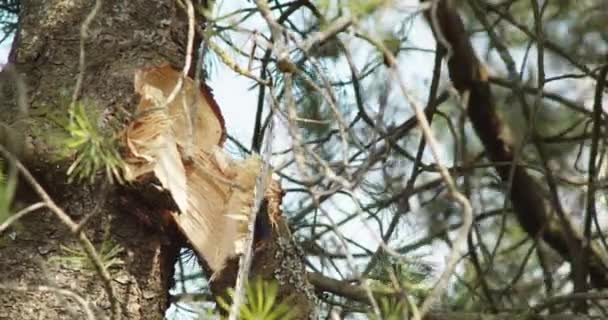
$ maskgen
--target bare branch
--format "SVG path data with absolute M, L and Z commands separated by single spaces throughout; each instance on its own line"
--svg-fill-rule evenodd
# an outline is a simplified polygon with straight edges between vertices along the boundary
M 87 320 L 93 320 L 97 319 L 95 315 L 89 306 L 89 302 L 77 293 L 71 290 L 59 288 L 51 286 L 41 285 L 16 285 L 4 284 L 0 283 L 0 290 L 6 290 L 24 292 L 34 291 L 55 293 L 56 294 L 68 297 L 76 301 L 81 307 L 85 315 Z
M 96 249 L 83 231 L 79 230 L 79 225 L 72 220 L 63 209 L 58 206 L 22 163 L 5 149 L 4 147 L 0 145 L 0 153 L 4 157 L 12 161 L 17 169 L 42 200 L 45 206 L 53 212 L 58 219 L 73 233 L 76 235 L 82 247 L 93 264 L 97 273 L 101 279 L 105 290 L 111 305 L 112 314 L 112 318 L 117 320 L 121 318 L 121 313 L 119 303 L 117 299 L 116 291 L 112 283 L 112 279 Z

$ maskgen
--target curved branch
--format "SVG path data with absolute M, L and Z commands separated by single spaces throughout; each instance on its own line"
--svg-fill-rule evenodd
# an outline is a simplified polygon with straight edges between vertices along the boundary
M 426 16 L 433 29 L 435 35 L 441 34 L 441 38 L 445 39 L 451 48 L 451 55 L 448 61 L 449 74 L 455 88 L 463 95 L 468 95 L 467 112 L 475 130 L 483 144 L 487 155 L 492 162 L 512 163 L 512 165 L 496 165 L 495 168 L 504 183 L 508 183 L 512 175 L 509 193 L 516 216 L 522 228 L 532 237 L 540 237 L 561 255 L 565 259 L 573 263 L 578 259 L 576 248 L 582 248 L 584 239 L 570 223 L 562 223 L 555 213 L 551 203 L 542 196 L 540 184 L 516 160 L 513 143 L 510 139 L 509 129 L 497 114 L 486 69 L 479 60 L 468 37 L 461 19 L 452 1 L 448 0 L 437 0 L 436 19 L 432 19 L 431 12 L 427 11 Z M 608 287 L 608 268 L 598 247 L 591 247 L 589 258 L 589 269 L 593 287 L 604 288 Z

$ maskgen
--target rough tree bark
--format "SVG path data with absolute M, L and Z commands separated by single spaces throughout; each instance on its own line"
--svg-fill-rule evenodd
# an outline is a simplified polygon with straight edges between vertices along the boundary
M 65 183 L 66 159 L 59 161 L 53 157 L 52 140 L 58 129 L 53 121 L 58 115 L 67 113 L 70 94 L 74 88 L 79 74 L 80 28 L 94 6 L 94 1 L 22 0 L 19 29 L 10 59 L 27 84 L 27 102 L 30 108 L 28 118 L 19 118 L 15 86 L 5 86 L 0 106 L 0 141 L 6 141 L 8 135 L 23 137 L 22 159 L 53 198 L 77 221 L 91 213 L 95 214 L 84 230 L 97 246 L 101 243 L 107 232 L 111 240 L 126 249 L 121 257 L 124 263 L 111 272 L 123 319 L 162 319 L 169 299 L 167 291 L 172 274 L 172 263 L 181 240 L 176 236 L 154 227 L 154 221 L 145 226 L 132 210 L 152 219 L 158 216 L 158 209 L 145 203 L 136 192 L 114 187 Z M 183 62 L 186 39 L 186 17 L 174 0 L 105 0 L 92 20 L 86 42 L 86 64 L 80 96 L 99 108 L 103 123 L 123 119 L 125 110 L 132 111 L 138 102 L 133 90 L 133 75 L 135 70 L 167 61 L 179 68 Z M 18 226 L 0 237 L 0 269 L 3 275 L 0 299 L 0 319 L 47 319 L 82 318 L 82 312 L 72 298 L 48 292 L 30 291 L 24 293 L 6 289 L 6 285 L 48 285 L 70 288 L 90 301 L 96 313 L 106 316 L 110 315 L 110 302 L 96 273 L 49 260 L 65 256 L 59 245 L 79 246 L 76 240 L 51 212 L 37 211 L 23 218 Z M 510 144 L 501 135 L 501 124 L 493 109 L 487 77 L 471 46 L 455 9 L 446 5 L 450 1 L 439 1 L 438 24 L 453 49 L 449 65 L 452 79 L 456 88 L 469 94 L 468 113 L 492 161 L 511 161 L 514 157 Z M 303 320 L 312 316 L 314 298 L 298 254 L 285 224 L 279 220 L 279 225 L 257 245 L 252 275 L 280 281 L 282 296 L 295 296 Z M 579 238 L 573 238 L 570 228 L 552 220 L 550 205 L 534 189 L 537 184 L 522 167 L 515 165 L 511 196 L 519 221 L 527 232 L 534 236 L 538 234 L 567 259 L 573 259 L 569 245 L 581 246 Z M 221 294 L 234 283 L 237 259 L 233 259 L 226 270 L 212 285 L 213 294 Z M 597 287 L 607 286 L 605 266 L 595 251 L 590 261 L 590 272 Z M 31 190 L 22 185 L 17 200 L 22 203 L 37 201 Z M 503 180 L 509 180 L 510 166 L 496 167 Z
M 19 117 L 15 86 L 5 89 L 5 97 L 0 104 L 0 120 L 3 125 L 0 141 L 14 141 L 16 137 L 22 137 L 20 148 L 12 146 L 12 150 L 21 149 L 21 159 L 55 200 L 76 222 L 94 212 L 83 231 L 98 246 L 109 234 L 109 239 L 126 250 L 120 257 L 125 262 L 112 270 L 113 281 L 121 311 L 121 317 L 131 319 L 162 319 L 169 300 L 168 291 L 173 275 L 173 263 L 179 248 L 184 242 L 180 236 L 159 226 L 159 211 L 141 191 L 97 183 L 93 185 L 66 183 L 65 173 L 71 159 L 57 159 L 52 141 L 60 129 L 52 122 L 59 115 L 66 115 L 79 73 L 81 26 L 94 9 L 95 1 L 74 2 L 58 0 L 39 1 L 23 0 L 21 5 L 20 24 L 10 61 L 26 82 L 29 111 L 27 118 Z M 134 110 L 137 100 L 133 86 L 134 70 L 167 62 L 179 69 L 183 65 L 187 31 L 187 17 L 176 1 L 164 0 L 105 0 L 92 18 L 85 44 L 85 66 L 79 98 L 99 108 L 102 123 L 125 122 L 125 114 Z M 19 226 L 2 235 L 0 246 L 0 269 L 3 273 L 0 301 L 0 318 L 15 319 L 46 319 L 83 318 L 83 313 L 72 299 L 52 293 L 33 290 L 24 293 L 6 289 L 14 285 L 47 285 L 71 289 L 90 301 L 95 313 L 105 318 L 111 314 L 109 301 L 99 277 L 93 272 L 50 260 L 66 255 L 59 246 L 64 245 L 78 247 L 77 241 L 52 213 L 41 210 L 30 214 L 21 220 Z M 251 276 L 279 280 L 281 297 L 292 296 L 300 312 L 300 319 L 312 318 L 314 306 L 314 294 L 307 280 L 301 260 L 282 218 L 278 217 L 278 226 L 258 241 Z M 221 294 L 234 283 L 238 258 L 234 258 L 225 271 L 212 282 L 213 294 Z M 38 201 L 32 191 L 21 183 L 16 201 L 23 204 Z
M 121 204 L 131 200 L 114 187 L 102 191 L 100 183 L 92 186 L 66 183 L 66 165 L 53 160 L 52 140 L 58 129 L 53 122 L 55 116 L 67 113 L 71 94 L 79 73 L 80 27 L 93 8 L 96 1 L 38 1 L 22 0 L 19 25 L 10 61 L 24 78 L 27 88 L 27 102 L 30 108 L 28 118 L 17 118 L 15 99 L 3 98 L 0 107 L 0 120 L 14 130 L 20 130 L 26 140 L 24 161 L 43 186 L 58 203 L 75 221 L 95 211 L 95 215 L 86 226 L 85 232 L 98 247 L 108 229 L 110 240 L 126 249 L 120 258 L 125 262 L 111 273 L 124 319 L 162 319 L 168 302 L 167 288 L 172 266 L 163 262 L 176 252 L 168 239 L 152 229 L 144 227 L 134 216 L 121 209 Z M 181 57 L 185 20 L 173 1 L 104 1 L 92 21 L 86 43 L 86 66 L 80 96 L 98 107 L 103 118 L 98 121 L 113 121 L 123 110 L 131 110 L 134 105 L 133 84 L 133 72 L 137 67 L 166 60 L 178 63 Z M 37 211 L 22 219 L 18 230 L 10 232 L 14 237 L 3 235 L 0 251 L 0 267 L 3 284 L 35 285 L 47 284 L 64 288 L 70 288 L 92 302 L 94 312 L 108 317 L 110 303 L 96 272 L 70 267 L 64 263 L 50 262 L 52 258 L 65 256 L 59 246 L 79 247 L 75 237 L 48 211 Z M 74 301 L 56 294 L 33 291 L 22 293 L 3 289 L 0 298 L 0 318 L 13 319 L 58 319 L 83 317 Z M 22 184 L 16 200 L 23 203 L 38 201 Z

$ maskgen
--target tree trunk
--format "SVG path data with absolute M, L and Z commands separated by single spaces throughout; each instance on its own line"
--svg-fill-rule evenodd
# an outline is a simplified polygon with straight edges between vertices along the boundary
M 125 248 L 119 257 L 125 263 L 110 269 L 123 319 L 162 319 L 169 300 L 167 290 L 173 275 L 171 259 L 177 250 L 160 233 L 146 227 L 123 207 L 127 203 L 129 211 L 138 210 L 152 216 L 156 214 L 114 186 L 102 188 L 100 183 L 91 185 L 66 182 L 66 168 L 73 159 L 63 159 L 57 163 L 52 140 L 62 132 L 53 119 L 66 115 L 79 73 L 81 26 L 94 7 L 95 1 L 23 0 L 21 4 L 20 25 L 10 61 L 24 80 L 27 88 L 28 118 L 20 118 L 13 88 L 8 88 L 0 106 L 0 123 L 7 127 L 1 140 L 9 140 L 8 131 L 25 137 L 25 151 L 21 158 L 54 200 L 77 222 L 83 217 L 95 213 L 84 229 L 98 251 L 104 238 Z M 110 123 L 134 108 L 133 74 L 136 68 L 168 61 L 176 64 L 182 61 L 187 21 L 175 1 L 157 0 L 105 0 L 91 21 L 85 43 L 85 66 L 79 99 L 99 109 L 100 118 L 93 120 Z M 0 319 L 47 319 L 84 318 L 81 308 L 73 299 L 54 292 L 44 292 L 34 286 L 43 285 L 70 289 L 85 298 L 99 318 L 106 318 L 111 314 L 109 300 L 97 272 L 66 263 L 65 258 L 70 255 L 60 247 L 79 248 L 78 240 L 51 212 L 39 210 L 20 220 L 19 224 L 0 236 L 0 267 L 3 277 L 0 298 Z M 40 201 L 21 182 L 16 200 L 21 203 Z
M 90 184 L 66 182 L 66 169 L 75 159 L 57 158 L 56 138 L 64 133 L 55 120 L 66 116 L 80 72 L 79 60 L 82 54 L 80 46 L 82 24 L 90 21 L 84 48 L 85 66 L 78 99 L 99 110 L 99 118 L 93 119 L 103 124 L 116 123 L 126 124 L 138 101 L 133 89 L 133 78 L 135 70 L 167 62 L 180 69 L 184 59 L 187 30 L 187 18 L 175 0 L 106 0 L 95 10 L 95 1 L 69 2 L 58 0 L 35 1 L 22 0 L 19 27 L 10 60 L 25 83 L 28 111 L 27 117 L 21 117 L 16 85 L 8 89 L 0 105 L 0 142 L 17 153 L 51 197 L 77 222 L 93 214 L 83 230 L 99 251 L 102 243 L 116 244 L 125 249 L 118 257 L 125 263 L 111 267 L 112 282 L 121 311 L 119 316 L 128 319 L 162 319 L 169 302 L 168 290 L 171 286 L 176 255 L 184 241 L 171 230 L 162 227 L 161 217 L 165 209 L 149 202 L 149 197 L 136 190 L 100 183 Z M 0 237 L 0 267 L 7 282 L 0 282 L 0 319 L 46 319 L 85 318 L 80 304 L 65 292 L 47 291 L 48 288 L 66 288 L 84 298 L 94 313 L 101 318 L 111 317 L 112 313 L 107 290 L 97 273 L 82 266 L 76 267 L 66 261 L 75 254 L 66 252 L 65 247 L 79 248 L 78 237 L 62 224 L 52 212 L 39 210 L 24 217 Z M 280 300 L 291 296 L 292 305 L 300 311 L 298 319 L 314 319 L 314 294 L 288 229 L 280 217 L 275 217 L 278 228 L 269 227 L 269 221 L 264 222 L 267 234 L 258 239 L 250 276 L 276 280 L 280 283 Z M 223 273 L 212 281 L 212 290 L 215 295 L 225 294 L 225 289 L 234 285 L 238 260 L 235 256 Z M 41 200 L 21 180 L 16 203 L 23 205 Z M 14 144 L 17 136 L 21 144 Z

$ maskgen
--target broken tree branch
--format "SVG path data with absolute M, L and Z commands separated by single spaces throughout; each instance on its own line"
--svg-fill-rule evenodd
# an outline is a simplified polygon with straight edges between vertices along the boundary
M 453 1 L 443 0 L 437 2 L 437 26 L 433 24 L 429 12 L 425 12 L 435 34 L 441 33 L 449 43 L 454 53 L 448 61 L 449 74 L 455 88 L 462 94 L 468 92 L 467 112 L 475 130 L 485 148 L 487 156 L 494 162 L 511 163 L 516 159 L 508 127 L 497 115 L 486 70 L 477 57 Z M 571 255 L 570 244 L 581 248 L 584 240 L 578 231 L 569 223 L 563 223 L 557 216 L 551 202 L 544 198 L 540 191 L 542 186 L 526 170 L 520 163 L 514 163 L 514 170 L 509 192 L 516 216 L 521 226 L 532 238 L 538 235 L 564 258 L 572 263 L 577 257 Z M 589 269 L 593 286 L 597 288 L 608 288 L 608 268 L 598 247 L 591 246 L 589 260 Z M 496 165 L 495 168 L 504 183 L 510 180 L 511 165 Z

